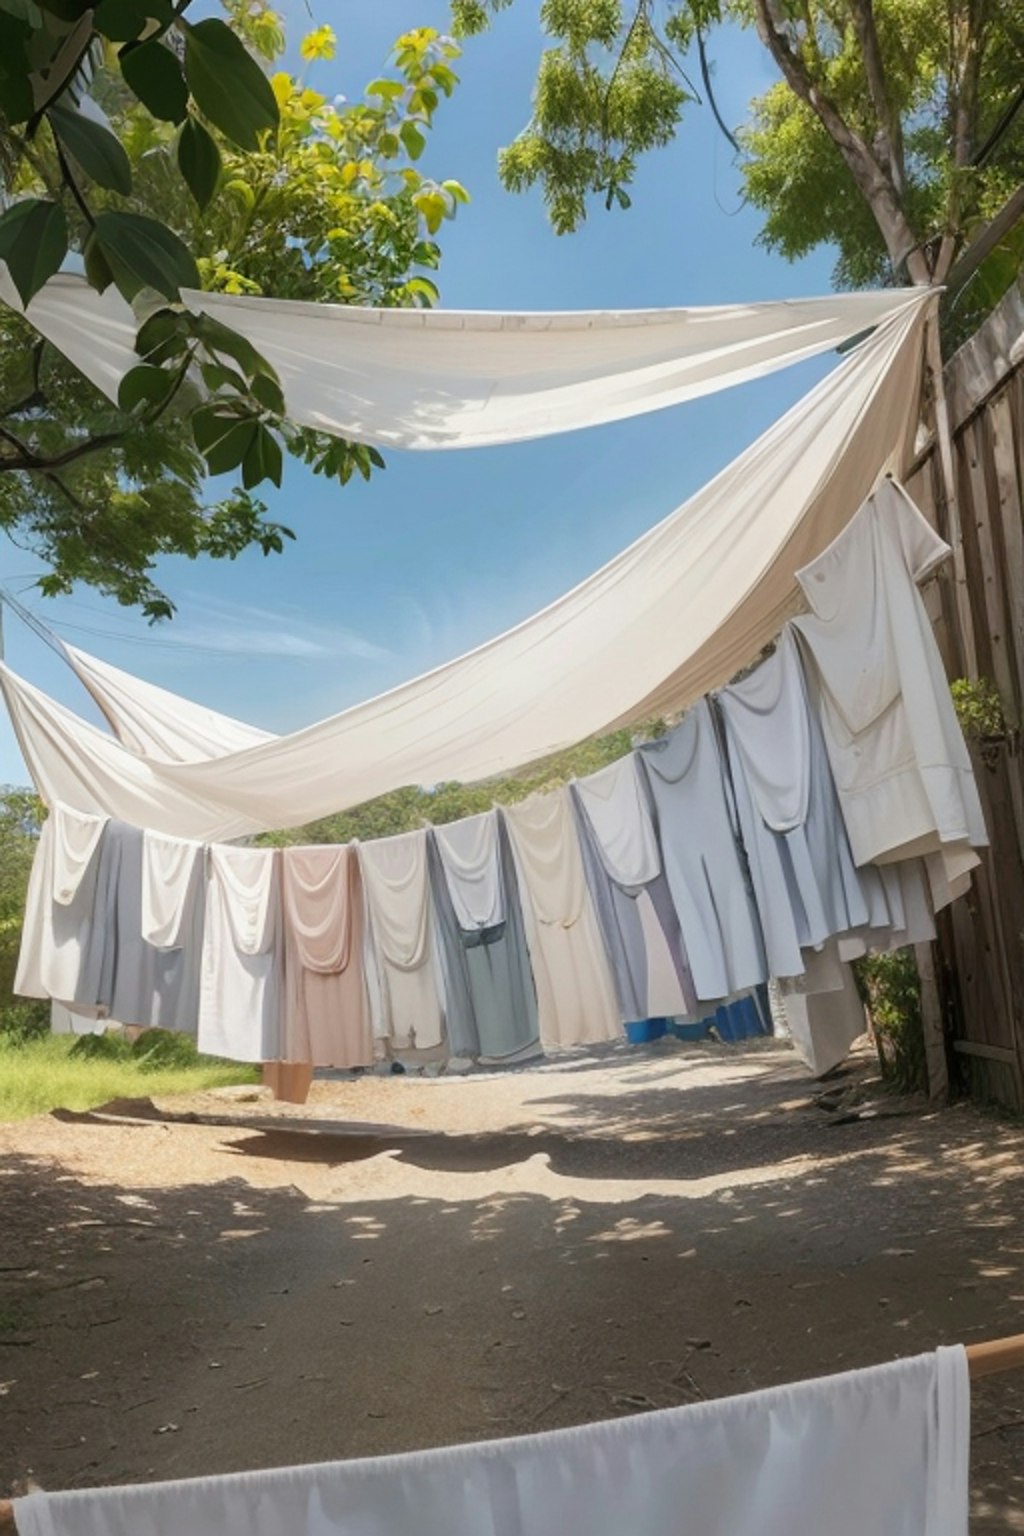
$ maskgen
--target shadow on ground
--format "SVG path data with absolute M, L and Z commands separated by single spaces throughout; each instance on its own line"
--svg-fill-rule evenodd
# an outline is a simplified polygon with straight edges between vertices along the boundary
M 315 1200 L 286 1185 L 258 1189 L 243 1177 L 153 1189 L 90 1184 L 47 1159 L 11 1155 L 0 1169 L 0 1492 L 34 1477 L 44 1487 L 70 1487 L 316 1461 L 539 1430 L 741 1391 L 891 1358 L 944 1343 L 1022 1330 L 1021 1134 L 966 1110 L 833 1126 L 778 1081 L 695 1087 L 663 1091 L 653 1074 L 636 1095 L 607 1100 L 559 1082 L 542 1102 L 548 1121 L 564 1113 L 568 1129 L 468 1137 L 347 1137 L 247 1130 L 226 1149 L 241 1173 L 255 1160 L 344 1166 L 390 1149 L 403 1162 L 452 1174 L 452 1199 Z M 686 1179 L 777 1164 L 774 1182 L 731 1186 L 699 1200 L 647 1195 L 625 1204 L 512 1193 L 460 1199 L 459 1174 L 513 1166 L 540 1151 L 576 1178 Z M 974 1394 L 975 1532 L 1024 1531 L 1024 1383 L 1009 1377 L 983 1384 Z M 811 1154 L 821 1164 L 792 1178 L 785 1162 Z M 186 1149 L 194 1130 L 172 1125 Z M 617 1140 L 625 1127 L 648 1140 Z

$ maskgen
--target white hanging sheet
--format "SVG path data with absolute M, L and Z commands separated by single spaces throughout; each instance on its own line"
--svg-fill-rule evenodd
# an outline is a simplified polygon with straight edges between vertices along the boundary
M 856 862 L 900 860 L 918 855 L 941 855 L 932 881 L 935 898 L 959 889 L 964 875 L 979 861 L 973 849 L 988 842 L 970 760 L 934 636 L 918 587 L 949 554 L 949 546 L 937 535 L 901 487 L 886 478 L 829 548 L 797 575 L 812 612 L 793 619 L 817 670 L 822 726 Z
M 916 424 L 923 321 L 933 297 L 924 292 L 841 363 L 830 376 L 692 499 L 575 590 L 498 639 L 397 689 L 297 733 L 198 762 L 143 760 L 0 668 L 0 678 L 30 770 L 43 797 L 189 837 L 222 838 L 301 824 L 407 784 L 479 779 L 517 767 L 614 726 L 678 709 L 728 678 L 774 636 L 800 599 L 793 572 L 827 546 L 870 492 L 883 469 L 904 459 Z M 106 713 L 113 718 L 112 693 L 134 718 L 147 709 L 142 698 L 108 675 L 104 682 Z
M 203 940 L 198 1036 L 199 1051 L 240 1061 L 257 1062 L 279 1059 L 282 985 L 281 927 L 278 852 L 273 849 L 213 846 L 207 850 L 209 876 Z
M 14 991 L 19 995 L 71 1003 L 75 998 L 82 957 L 92 924 L 99 846 L 108 818 L 104 815 L 83 814 L 55 804 L 41 830 L 30 873 Z
M 827 351 L 917 303 L 920 292 L 909 288 L 752 304 L 672 309 L 524 314 L 363 308 L 184 291 L 184 302 L 245 335 L 279 374 L 289 418 L 296 424 L 378 446 L 418 449 L 463 448 L 513 442 L 614 421 L 700 397 Z M 112 400 L 125 373 L 139 361 L 134 349 L 138 321 L 113 286 L 100 296 L 80 277 L 62 273 L 48 282 L 26 310 L 30 323 Z M 22 309 L 5 268 L 0 263 L 0 300 Z
M 359 856 L 380 980 L 382 1017 L 376 1032 L 400 1048 L 433 1049 L 443 1038 L 443 1012 L 438 969 L 436 961 L 425 830 L 419 830 L 359 845 Z
M 833 955 L 837 968 L 838 987 L 819 991 L 805 991 L 782 986 L 781 993 L 793 1047 L 814 1076 L 821 1077 L 844 1060 L 854 1042 L 864 1034 L 867 1027 L 866 1013 L 850 965 L 838 962 L 833 944 Z
M 174 948 L 180 946 L 188 921 L 189 904 L 194 894 L 197 862 L 204 858 L 203 846 L 195 841 L 168 837 L 145 829 L 143 837 L 142 862 L 142 939 L 159 948 Z
M 548 794 L 531 796 L 521 803 L 504 808 L 516 862 L 530 954 L 537 991 L 541 1043 L 545 1049 L 554 1050 L 621 1039 L 623 1033 L 612 975 L 586 882 L 568 789 L 563 787 Z
M 115 814 L 102 810 L 105 805 L 117 806 L 116 817 L 126 823 L 175 836 L 206 841 L 229 840 L 246 836 L 257 830 L 250 819 L 192 791 L 161 780 L 158 765 L 139 758 L 113 738 L 18 677 L 0 661 L 0 685 L 21 751 L 39 794 L 49 808 L 61 804 L 97 814 Z
M 970 1399 L 966 1352 L 959 1346 L 879 1366 L 738 1396 L 536 1435 L 382 1458 L 106 1489 L 31 1494 L 13 1504 L 19 1536 L 301 1536 L 590 1536 L 661 1536 L 681 1531 L 706 1536 L 967 1536 Z
M 464 929 L 489 928 L 502 922 L 505 916 L 499 852 L 497 813 L 493 810 L 434 827 L 434 834 L 447 885 L 459 924 Z
M 94 699 L 121 743 L 139 756 L 159 762 L 191 762 L 238 751 L 274 739 L 272 734 L 248 725 L 133 676 L 66 643 L 57 641 L 66 658 Z
M 640 782 L 637 759 L 633 753 L 629 753 L 595 773 L 576 781 L 576 789 L 595 834 L 602 861 L 609 876 L 622 887 L 633 888 L 648 884 L 661 873 L 661 858 L 649 806 Z

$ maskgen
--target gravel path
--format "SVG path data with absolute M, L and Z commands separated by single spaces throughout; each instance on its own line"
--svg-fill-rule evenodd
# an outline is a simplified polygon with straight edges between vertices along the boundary
M 826 1101 L 781 1044 L 730 1050 L 665 1044 L 526 1071 L 438 1080 L 376 1078 L 318 1083 L 302 1110 L 223 1091 L 83 1117 L 57 1115 L 0 1127 L 0 1488 L 80 1486 L 363 1455 L 548 1428 L 740 1391 L 959 1341 L 1024 1330 L 1024 1132 L 966 1106 L 940 1112 L 878 1095 L 865 1057 L 843 1081 L 879 1112 L 860 1119 Z M 975 1533 L 1024 1531 L 1024 1381 L 1006 1377 L 979 1387 L 974 1400 Z

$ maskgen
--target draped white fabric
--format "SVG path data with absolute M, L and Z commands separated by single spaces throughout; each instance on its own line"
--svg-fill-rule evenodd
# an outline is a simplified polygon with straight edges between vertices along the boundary
M 553 1051 L 581 1044 L 597 1044 L 621 1038 L 623 1034 L 612 975 L 586 880 L 567 787 L 534 796 L 504 809 L 518 872 L 528 944 L 538 998 L 540 1038 L 545 1050 Z
M 679 309 L 522 314 L 360 308 L 185 291 L 183 300 L 246 336 L 279 373 L 289 416 L 295 423 L 368 444 L 416 449 L 462 448 L 512 442 L 605 423 L 672 405 L 758 377 L 832 348 L 899 313 L 919 298 L 917 290 L 891 290 L 766 303 Z M 79 277 L 62 274 L 50 280 L 27 308 L 27 319 L 112 400 L 123 375 L 140 360 L 133 349 L 138 322 L 113 286 L 100 296 Z M 0 301 L 22 308 L 5 269 L 0 263 Z
M 83 723 L 2 668 L 0 678 L 29 767 L 44 798 L 186 836 L 220 839 L 301 824 L 406 784 L 478 779 L 522 765 L 607 728 L 680 708 L 727 679 L 775 635 L 800 598 L 793 572 L 820 553 L 853 516 L 884 470 L 905 459 L 916 422 L 923 321 L 932 296 L 920 293 L 704 489 L 580 586 L 516 628 L 443 667 L 308 729 L 221 756 L 210 744 L 209 761 L 164 761 L 141 757 Z M 109 668 L 103 682 L 105 713 L 133 724 L 151 708 L 143 695 Z M 172 748 L 179 758 L 195 751 L 192 732 Z
M 203 939 L 198 1045 L 202 1052 L 242 1061 L 260 1062 L 279 1058 L 281 977 L 280 955 L 281 923 L 277 851 L 263 848 L 211 847 L 207 852 L 209 878 Z
M 133 676 L 64 642 L 58 642 L 68 661 L 101 710 L 120 742 L 140 756 L 160 762 L 191 762 L 235 752 L 274 739 L 272 734 L 248 725 Z
M 661 871 L 661 859 L 652 818 L 640 781 L 638 764 L 633 754 L 629 754 L 576 782 L 576 788 L 595 834 L 603 862 L 610 877 L 620 885 L 628 888 L 642 886 L 655 879 Z
M 960 1346 L 906 1360 L 753 1393 L 536 1435 L 383 1458 L 116 1488 L 30 1494 L 13 1505 L 20 1536 L 350 1536 L 623 1536 L 662 1536 L 681 1531 L 707 1536 L 966 1536 L 970 1400 L 966 1355 Z
M 947 686 L 942 660 L 918 586 L 948 555 L 949 549 L 901 487 L 887 478 L 834 543 L 797 576 L 812 611 L 794 620 L 820 679 L 821 721 L 856 861 L 891 862 L 919 854 L 938 855 L 933 893 L 940 906 L 943 886 L 959 887 L 961 877 L 980 861 L 971 850 L 988 842 L 968 749 Z
M 107 733 L 95 727 L 20 678 L 0 662 L 0 684 L 22 754 L 40 796 L 51 807 L 61 804 L 105 814 L 101 807 L 115 805 L 117 818 L 131 825 L 178 836 L 209 841 L 239 838 L 257 830 L 251 820 L 195 793 L 161 781 L 157 765 L 138 758 Z
M 108 818 L 104 815 L 81 814 L 57 805 L 42 827 L 27 890 L 21 947 L 13 989 L 21 996 L 55 999 L 67 1003 L 74 1000 L 85 940 L 90 928 L 96 876 L 96 855 Z
M 204 857 L 203 846 L 197 842 L 165 836 L 146 830 L 144 834 L 142 861 L 142 936 L 145 941 L 159 948 L 173 948 L 180 945 L 187 917 L 190 898 L 196 880 L 196 863 Z
M 359 845 L 359 858 L 372 930 L 374 955 L 380 987 L 375 1034 L 399 1048 L 435 1049 L 442 1041 L 444 1024 L 439 975 L 435 960 L 434 927 L 425 830 L 418 830 Z
M 505 916 L 499 854 L 497 813 L 492 810 L 434 828 L 435 838 L 450 896 L 460 925 L 467 930 L 490 927 L 502 922 Z

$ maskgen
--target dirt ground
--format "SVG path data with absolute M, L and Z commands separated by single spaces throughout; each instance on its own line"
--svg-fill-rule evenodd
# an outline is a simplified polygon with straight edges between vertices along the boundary
M 550 1428 L 712 1397 L 869 1363 L 937 1345 L 1024 1331 L 1024 1131 L 966 1106 L 937 1112 L 872 1091 L 867 1057 L 845 1077 L 878 1111 L 857 1119 L 834 1091 L 824 1102 L 784 1044 L 728 1050 L 666 1043 L 512 1073 L 437 1080 L 371 1077 L 318 1084 L 303 1110 L 211 1094 L 92 1116 L 51 1116 L 0 1128 L 0 1492 L 165 1478 L 372 1454 Z M 980 1384 L 972 1395 L 974 1532 L 1024 1531 L 1024 1379 L 1007 1376 Z

